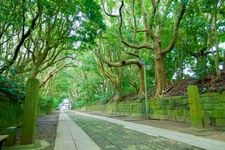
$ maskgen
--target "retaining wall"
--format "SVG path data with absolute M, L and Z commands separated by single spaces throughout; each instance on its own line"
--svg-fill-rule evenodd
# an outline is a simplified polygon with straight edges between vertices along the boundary
M 147 116 L 152 119 L 169 120 L 181 122 L 186 122 L 191 123 L 189 103 L 187 96 L 178 96 L 176 97 L 166 97 L 150 99 L 147 105 L 149 110 Z M 203 115 L 203 120 L 205 127 L 212 126 L 216 127 L 225 128 L 225 92 L 220 94 L 216 93 L 210 93 L 204 94 L 200 96 L 200 104 Z M 146 113 L 145 108 L 146 108 L 144 99 L 142 102 L 123 102 L 115 104 L 99 105 L 88 106 L 84 108 L 86 111 L 97 112 L 101 112 L 116 115 L 124 115 L 129 116 L 144 117 Z

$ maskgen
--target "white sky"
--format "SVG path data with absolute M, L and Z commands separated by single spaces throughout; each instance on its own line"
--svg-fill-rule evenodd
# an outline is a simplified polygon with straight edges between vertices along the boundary
M 220 42 L 219 47 L 225 49 L 225 42 L 221 43 Z

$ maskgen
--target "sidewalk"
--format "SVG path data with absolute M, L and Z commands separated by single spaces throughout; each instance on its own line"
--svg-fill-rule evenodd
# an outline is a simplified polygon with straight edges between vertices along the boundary
M 128 122 L 116 119 L 93 115 L 88 114 L 74 111 L 69 111 L 75 113 L 77 113 L 76 114 L 85 116 L 92 117 L 110 122 L 120 124 L 118 125 L 122 125 L 126 128 L 140 132 L 149 135 L 159 137 L 157 136 L 163 137 L 177 141 L 191 145 L 208 150 L 224 150 L 225 146 L 225 142 L 209 139 L 201 137 L 183 133 L 178 132 L 174 131 L 171 131 L 163 129 L 150 126 L 146 125 L 139 124 L 131 122 Z
M 59 118 L 58 126 L 57 131 L 57 135 L 56 137 L 54 150 L 100 150 L 100 149 L 89 137 L 80 127 L 63 112 L 61 112 Z

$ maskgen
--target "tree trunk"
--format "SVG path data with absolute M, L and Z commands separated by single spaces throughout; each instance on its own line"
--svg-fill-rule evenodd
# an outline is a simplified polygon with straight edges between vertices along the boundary
M 216 77 L 217 79 L 221 78 L 221 72 L 219 66 L 220 65 L 219 60 L 219 52 L 218 54 L 219 46 L 218 34 L 217 27 L 218 29 L 217 24 L 217 12 L 215 12 L 214 17 L 214 29 L 213 29 L 215 36 L 215 46 L 214 44 L 215 48 L 214 55 L 214 59 L 216 71 Z
M 214 53 L 214 59 L 216 71 L 216 78 L 219 79 L 221 78 L 221 72 L 219 66 L 220 65 L 219 60 L 218 48 L 218 44 L 216 44 L 215 48 L 216 46 Z
M 217 20 L 218 6 L 218 1 L 216 1 L 214 5 L 214 9 L 215 11 L 213 15 L 212 13 L 213 17 L 212 15 L 213 19 L 212 30 L 214 36 L 214 40 L 213 44 L 215 47 L 214 54 L 213 52 L 214 56 L 214 60 L 216 72 L 216 79 L 222 78 L 221 77 L 221 72 L 219 66 L 219 55 L 218 51 L 219 47 L 218 48 L 219 41 L 218 37 L 219 39 L 217 28 L 218 30 L 217 22 L 218 18 Z
M 140 97 L 144 96 L 145 92 L 145 87 L 144 74 L 144 65 L 138 65 L 140 77 L 140 87 L 138 95 Z
M 205 54 L 204 56 L 195 57 L 197 58 L 197 68 L 198 78 L 201 78 L 207 75 L 208 70 L 207 63 L 207 58 Z
M 223 63 L 223 72 L 225 72 L 225 52 L 224 50 L 224 54 Z
M 122 100 L 121 93 L 121 87 L 119 83 L 116 83 L 115 88 L 115 92 L 116 96 L 115 94 L 114 99 L 115 101 L 113 102 L 118 102 Z
M 161 55 L 160 50 L 161 49 L 154 49 L 155 57 L 155 72 L 156 88 L 155 97 L 159 97 L 157 96 L 162 95 L 163 91 L 166 87 L 167 83 L 166 84 L 167 79 L 166 81 L 166 75 L 164 67 L 164 56 Z

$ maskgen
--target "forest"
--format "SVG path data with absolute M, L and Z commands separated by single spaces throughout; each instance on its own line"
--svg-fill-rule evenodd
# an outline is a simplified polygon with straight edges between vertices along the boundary
M 55 107 L 64 99 L 68 98 L 74 100 L 74 107 L 80 108 L 87 105 L 112 103 L 126 101 L 141 100 L 145 97 L 157 97 L 179 95 L 186 95 L 186 86 L 192 84 L 198 85 L 200 93 L 215 92 L 223 92 L 225 88 L 225 0 L 107 0 L 63 0 L 59 1 L 53 0 L 0 0 L 0 102 L 25 103 L 26 86 L 28 79 L 38 79 L 40 94 L 38 105 L 40 111 L 48 111 Z

